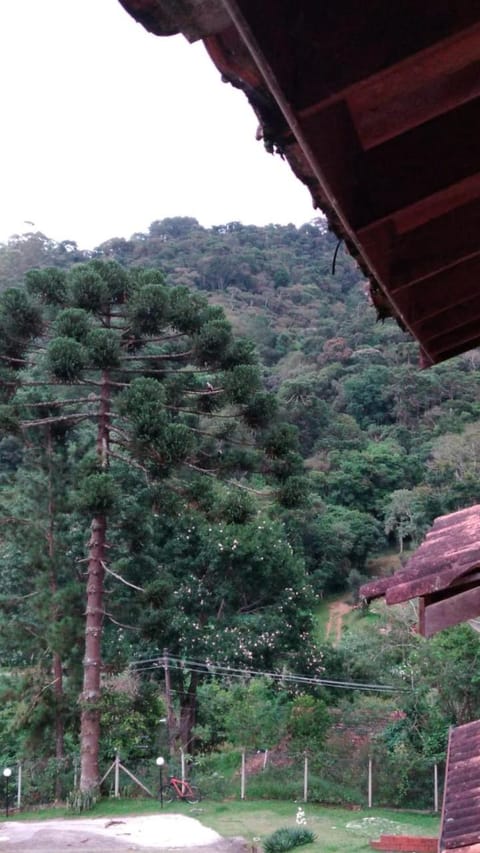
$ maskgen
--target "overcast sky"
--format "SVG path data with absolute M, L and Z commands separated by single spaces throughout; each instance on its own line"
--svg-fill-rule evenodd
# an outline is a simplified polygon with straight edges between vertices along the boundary
M 2 126 L 0 149 L 0 242 L 14 234 L 36 229 L 57 240 L 74 239 L 81 248 L 90 248 L 109 238 L 146 230 L 153 220 L 179 215 L 196 217 L 203 226 L 238 220 L 248 224 L 287 223 L 303 224 L 315 216 L 307 189 L 294 177 L 287 163 L 266 153 L 261 142 L 255 141 L 256 119 L 243 94 L 223 82 L 201 43 L 190 45 L 183 36 L 160 38 L 147 33 L 113 0 L 3 0 L 0 4 L 0 63 Z

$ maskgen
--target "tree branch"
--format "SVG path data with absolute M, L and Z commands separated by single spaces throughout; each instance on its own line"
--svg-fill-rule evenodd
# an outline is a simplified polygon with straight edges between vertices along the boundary
M 171 353 L 153 354 L 129 356 L 128 355 L 124 356 L 124 360 L 132 360 L 136 361 L 151 360 L 166 360 L 180 358 L 188 356 L 192 354 L 193 350 L 190 350 L 179 353 Z
M 130 630 L 138 632 L 140 630 L 138 626 L 133 626 L 121 623 L 114 618 L 111 614 L 104 610 L 103 615 L 107 617 L 112 623 L 118 626 L 127 630 Z
M 141 471 L 146 475 L 148 475 L 147 469 L 139 463 L 132 460 L 129 460 L 111 450 L 108 450 L 108 455 L 113 458 L 118 460 L 128 466 L 133 467 Z M 114 442 L 119 446 L 123 447 L 125 446 L 118 442 Z
M 144 588 L 137 586 L 133 583 L 129 582 L 109 568 L 107 566 L 104 561 L 101 560 L 100 562 L 105 571 L 106 572 L 114 577 L 126 585 L 138 591 L 145 592 Z
M 74 419 L 76 422 L 98 416 L 96 413 L 71 413 L 71 414 L 59 416 L 54 416 L 47 418 L 42 418 L 31 421 L 23 421 L 20 425 L 22 429 L 44 425 L 68 421 Z
M 26 408 L 36 408 L 54 406 L 61 406 L 86 402 L 98 402 L 101 396 L 92 394 L 92 395 L 88 397 L 65 399 L 59 399 L 51 401 L 44 401 L 33 403 L 26 401 L 18 401 L 18 405 L 24 406 Z

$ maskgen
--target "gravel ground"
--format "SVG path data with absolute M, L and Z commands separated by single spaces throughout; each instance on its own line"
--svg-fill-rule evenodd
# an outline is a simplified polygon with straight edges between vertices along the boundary
M 204 826 L 196 819 L 179 815 L 170 814 L 139 817 L 125 817 L 121 819 L 61 819 L 38 822 L 8 820 L 0 823 L 0 853 L 13 853 L 18 850 L 27 853 L 93 853 L 138 851 L 138 853 L 155 853 L 160 850 L 169 850 L 173 853 L 184 853 L 195 850 L 199 853 L 244 853 L 246 846 L 244 839 L 224 839 L 214 831 Z

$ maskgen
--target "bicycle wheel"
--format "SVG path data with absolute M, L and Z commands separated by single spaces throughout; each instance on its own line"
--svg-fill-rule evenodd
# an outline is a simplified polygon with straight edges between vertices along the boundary
M 174 787 L 171 783 L 162 787 L 162 798 L 164 803 L 169 803 L 173 802 L 176 798 L 176 792 Z
M 185 796 L 186 801 L 190 804 L 198 803 L 201 799 L 201 795 L 200 791 L 198 787 L 194 785 L 189 786 L 190 789 Z

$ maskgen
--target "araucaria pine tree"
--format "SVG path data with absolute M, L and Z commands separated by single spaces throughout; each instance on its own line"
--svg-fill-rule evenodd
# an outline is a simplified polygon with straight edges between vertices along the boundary
M 281 479 L 283 499 L 290 504 L 302 487 L 288 431 L 269 427 L 275 407 L 271 396 L 261 390 L 258 370 L 250 344 L 242 340 L 236 341 L 221 309 L 208 305 L 205 299 L 185 288 L 168 287 L 158 270 L 126 270 L 112 262 L 93 261 L 73 267 L 68 273 L 54 269 L 34 270 L 26 275 L 26 287 L 4 291 L 0 301 L 0 384 L 3 394 L 0 423 L 4 431 L 26 432 L 50 424 L 82 425 L 91 439 L 92 457 L 84 461 L 77 491 L 77 506 L 90 516 L 86 582 L 84 677 L 81 698 L 81 791 L 87 798 L 99 785 L 100 707 L 103 623 L 105 618 L 104 581 L 109 572 L 107 528 L 121 488 L 114 475 L 115 466 L 133 465 L 141 469 L 158 511 L 167 495 L 175 495 L 181 506 L 199 506 L 205 483 L 214 478 L 234 478 L 248 496 L 248 484 L 240 483 L 246 461 L 255 468 L 255 457 L 262 459 L 263 473 L 272 468 Z M 243 457 L 238 448 L 246 443 L 251 446 Z

